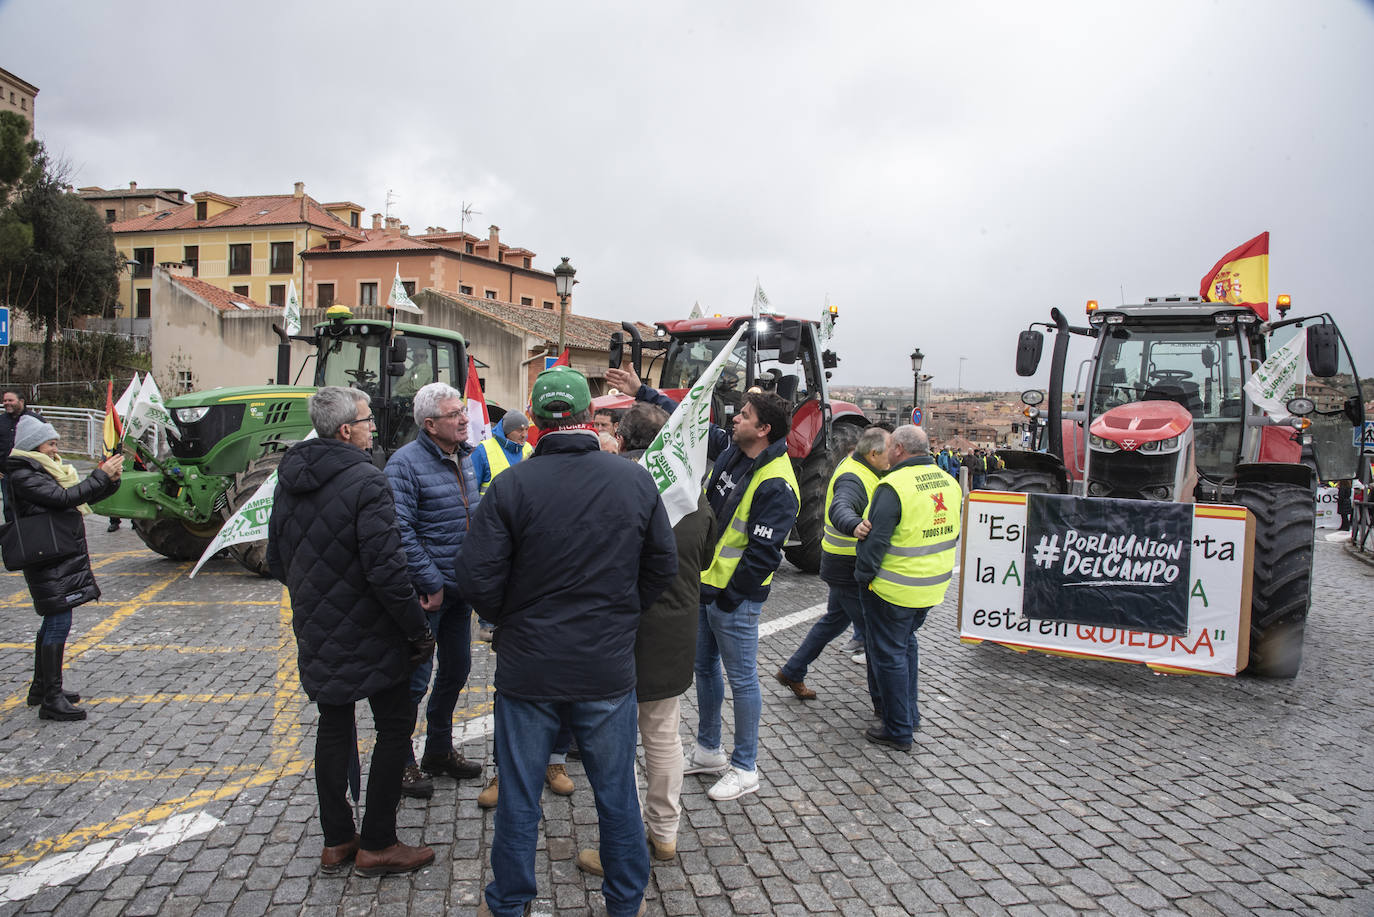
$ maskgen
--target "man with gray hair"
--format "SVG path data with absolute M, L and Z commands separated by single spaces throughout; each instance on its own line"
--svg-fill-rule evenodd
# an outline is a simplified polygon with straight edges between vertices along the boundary
M 924 623 L 930 608 L 942 602 L 952 576 L 960 530 L 961 490 L 959 484 L 937 467 L 930 456 L 927 434 L 919 427 L 903 424 L 891 434 L 887 454 L 891 468 L 875 488 L 868 515 L 872 528 L 857 547 L 854 575 L 861 588 L 870 690 L 881 724 L 866 728 L 865 738 L 872 743 L 905 751 L 910 750 L 920 717 L 917 701 L 918 661 L 917 631 Z
M 267 561 L 273 576 L 288 586 L 302 687 L 320 709 L 314 762 L 324 841 L 320 869 L 327 873 L 342 871 L 354 858 L 359 875 L 374 876 L 415 871 L 434 861 L 432 849 L 398 842 L 395 816 L 401 796 L 401 779 L 416 713 L 409 691 L 410 672 L 433 652 L 434 642 L 408 573 L 390 489 L 382 471 L 372 464 L 369 453 L 375 428 L 368 397 L 358 390 L 326 385 L 309 398 L 308 409 L 317 437 L 294 445 L 282 456 L 269 526 Z M 354 705 L 365 698 L 370 704 L 376 731 L 361 832 L 356 834 L 347 792 L 349 768 L 357 753 Z
M 438 665 L 427 709 L 426 748 L 417 766 L 412 748 L 402 782 L 404 795 L 428 799 L 433 793 L 432 775 L 471 780 L 482 775 L 482 764 L 469 761 L 452 746 L 453 714 L 471 669 L 471 608 L 461 595 L 456 578 L 456 558 L 479 500 L 479 481 L 472 462 L 473 449 L 467 442 L 469 421 L 462 393 L 444 382 L 432 382 L 421 387 L 413 396 L 413 415 L 418 431 L 415 439 L 398 449 L 386 466 L 411 579 L 436 640 Z M 434 667 L 428 659 L 411 675 L 411 699 L 418 706 L 426 694 Z

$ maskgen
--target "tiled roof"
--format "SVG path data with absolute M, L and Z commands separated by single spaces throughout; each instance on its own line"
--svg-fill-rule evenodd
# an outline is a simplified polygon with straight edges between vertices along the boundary
M 172 282 L 218 310 L 227 312 L 261 310 L 276 310 L 278 307 L 258 303 L 248 297 L 236 294 L 196 278 L 168 274 L 169 278 Z
M 236 206 L 202 221 L 196 219 L 196 205 L 193 201 L 184 206 L 114 223 L 110 227 L 114 233 L 209 228 L 309 223 L 317 227 L 342 232 L 359 239 L 362 233 L 329 213 L 316 201 L 307 195 L 300 198 L 287 194 L 278 195 L 220 198 L 235 202 Z
M 446 251 L 452 253 L 451 249 L 411 236 L 389 234 L 384 230 L 358 230 L 363 240 L 331 250 L 327 245 L 310 248 L 303 254 L 316 255 L 338 255 L 385 251 Z
M 536 337 L 551 341 L 557 341 L 559 320 L 557 311 L 471 296 L 459 293 L 435 290 L 435 292 L 455 302 L 460 302 L 473 310 Z M 611 334 L 621 330 L 620 323 L 569 313 L 566 320 L 565 339 L 568 346 L 583 349 L 603 350 L 608 347 Z M 641 335 L 654 333 L 652 328 L 640 325 Z

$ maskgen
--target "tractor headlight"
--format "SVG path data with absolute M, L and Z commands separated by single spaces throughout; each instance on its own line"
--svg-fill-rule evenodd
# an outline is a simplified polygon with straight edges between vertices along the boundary
M 1154 453 L 1167 452 L 1177 448 L 1179 440 L 1178 436 L 1166 440 L 1146 442 L 1140 448 L 1140 452 Z
M 1112 452 L 1119 451 L 1120 447 L 1116 442 L 1098 436 L 1094 434 L 1090 434 L 1089 439 L 1090 445 L 1094 448 L 1106 452 Z
M 201 407 L 181 408 L 176 409 L 175 414 L 175 418 L 179 423 L 188 424 L 195 423 L 203 419 L 210 410 L 210 406 L 199 406 Z

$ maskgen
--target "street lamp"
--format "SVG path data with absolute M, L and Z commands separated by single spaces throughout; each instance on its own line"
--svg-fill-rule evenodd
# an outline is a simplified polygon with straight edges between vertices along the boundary
M 920 372 L 923 363 L 924 355 L 918 346 L 910 355 L 911 364 L 914 378 L 913 409 L 918 411 L 920 407 L 920 396 L 919 392 Z
M 134 282 L 137 271 L 141 264 L 138 260 L 127 260 L 124 265 L 130 270 L 130 297 L 128 305 L 128 312 L 130 320 L 129 332 L 131 348 L 134 343 L 134 327 L 135 297 Z
M 554 268 L 555 282 L 556 291 L 560 301 L 558 355 L 561 356 L 566 347 L 566 320 L 568 299 L 575 281 L 576 270 L 569 262 L 569 257 L 563 256 L 560 264 Z

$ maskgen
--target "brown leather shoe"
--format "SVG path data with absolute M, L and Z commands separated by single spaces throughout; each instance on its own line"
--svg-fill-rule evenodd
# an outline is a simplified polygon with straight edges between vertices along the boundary
M 604 870 L 600 858 L 598 849 L 592 848 L 586 848 L 579 850 L 576 860 L 577 869 L 595 876 L 604 876 Z
M 776 680 L 785 687 L 789 688 L 796 698 L 803 700 L 811 700 L 817 698 L 817 694 L 806 686 L 803 681 L 795 681 L 785 676 L 781 668 L 775 675 Z
M 496 808 L 499 796 L 499 775 L 493 775 L 486 787 L 480 792 L 477 798 L 477 803 L 480 808 L 487 809 Z
M 320 867 L 322 872 L 328 874 L 336 874 L 347 868 L 347 864 L 353 860 L 359 849 L 360 837 L 356 833 L 351 840 L 343 844 L 324 847 L 321 854 Z
M 564 764 L 549 764 L 546 768 L 546 782 L 553 793 L 564 796 L 570 796 L 575 790 L 575 784 L 567 774 Z
M 356 853 L 355 870 L 358 875 L 370 877 L 413 872 L 431 864 L 435 858 L 434 850 L 426 846 L 413 847 L 399 842 L 378 852 L 360 849 Z
M 677 853 L 676 840 L 664 842 L 658 840 L 651 835 L 646 834 L 646 836 L 652 857 L 657 860 L 671 860 L 675 858 Z

